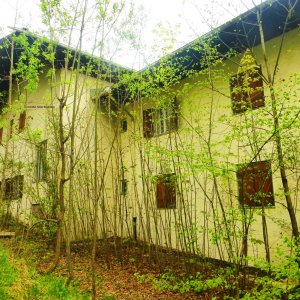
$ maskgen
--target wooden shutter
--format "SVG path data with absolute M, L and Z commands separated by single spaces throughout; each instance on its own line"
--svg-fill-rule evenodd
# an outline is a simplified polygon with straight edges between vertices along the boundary
M 0 128 L 0 144 L 2 144 L 3 134 L 3 128 Z
M 175 174 L 169 174 L 161 176 L 157 177 L 156 196 L 157 204 L 157 208 L 166 208 L 164 209 L 171 208 L 176 208 L 176 188 L 174 180 L 175 176 Z
M 243 75 L 245 73 L 240 73 L 235 75 L 230 78 L 230 86 L 232 103 L 232 107 L 233 113 L 237 114 L 243 112 L 247 108 L 243 107 L 245 105 L 244 100 L 246 97 L 246 95 L 244 91 L 243 90 L 242 85 L 243 79 L 242 81 Z
M 162 177 L 158 177 L 157 182 L 156 188 L 156 192 L 157 208 L 165 208 L 166 204 L 165 203 L 165 184 Z
M 237 74 L 231 77 L 230 81 L 230 85 L 232 104 L 232 109 L 235 114 L 243 112 L 248 108 L 257 108 L 265 105 L 264 97 L 263 82 L 262 76 L 261 67 L 257 67 Z
M 255 183 L 255 174 L 253 174 L 252 166 L 248 166 L 237 172 L 239 191 L 239 200 L 241 205 L 254 206 L 255 206 L 255 202 L 254 200 L 256 193 L 255 186 L 254 181 Z
M 174 182 L 173 183 L 171 178 L 169 181 L 165 183 L 165 196 L 166 208 L 176 208 L 176 190 Z
M 249 71 L 248 76 L 250 77 L 249 84 L 250 91 L 249 94 L 251 101 L 252 108 L 256 108 L 261 107 L 265 105 L 264 97 L 263 82 L 262 76 L 261 67 L 260 67 Z
M 274 205 L 274 198 L 272 181 L 271 166 L 270 162 L 266 161 L 262 161 L 258 162 L 254 162 L 250 164 L 246 167 L 241 168 L 237 173 L 238 184 L 239 190 L 239 200 L 242 205 L 255 206 L 270 205 Z
M 19 130 L 20 130 L 24 129 L 26 122 L 26 112 L 22 112 L 19 117 Z
M 153 113 L 153 109 L 143 110 L 143 134 L 145 138 L 149 138 L 153 137 L 154 129 L 152 119 Z
M 256 175 L 255 188 L 257 192 L 261 194 L 260 198 L 260 202 L 264 205 L 274 205 L 274 197 L 272 179 L 271 165 L 269 161 L 261 161 L 255 163 Z

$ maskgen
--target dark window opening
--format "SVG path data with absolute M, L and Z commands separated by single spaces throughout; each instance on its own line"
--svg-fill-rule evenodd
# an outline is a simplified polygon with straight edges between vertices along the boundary
M 120 122 L 120 128 L 122 133 L 126 132 L 127 130 L 127 120 L 126 119 L 122 119 Z
M 122 179 L 120 182 L 120 191 L 121 195 L 126 195 L 128 190 L 128 181 L 126 179 Z
M 5 184 L 4 199 L 7 200 L 14 200 L 22 198 L 23 194 L 23 186 L 24 176 L 22 175 L 18 175 L 12 178 L 5 179 Z M 1 181 L 0 183 L 1 185 Z
M 176 176 L 173 172 L 172 174 L 168 174 L 162 175 L 157 177 L 156 188 L 156 196 L 157 208 L 160 209 L 171 209 L 176 208 Z
M 271 165 L 270 161 L 260 161 L 258 162 L 253 162 L 245 166 L 239 168 L 237 172 L 238 187 L 239 193 L 239 201 L 241 205 L 246 205 L 250 207 L 274 206 L 274 199 L 272 179 L 272 174 Z

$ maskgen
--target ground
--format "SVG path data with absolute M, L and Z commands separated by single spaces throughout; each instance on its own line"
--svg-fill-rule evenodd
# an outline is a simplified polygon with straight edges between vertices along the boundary
M 99 240 L 96 263 L 97 285 L 97 293 L 99 299 L 197 299 L 211 299 L 209 294 L 198 295 L 193 292 L 180 293 L 167 290 L 161 291 L 153 288 L 152 281 L 148 279 L 156 276 L 159 278 L 160 274 L 174 273 L 183 274 L 185 271 L 180 261 L 167 267 L 163 268 L 150 260 L 148 254 L 140 254 L 142 249 L 141 245 L 127 247 L 127 251 L 122 254 L 122 258 L 116 255 L 112 240 L 109 247 L 103 246 L 103 242 Z M 10 240 L 1 241 L 14 253 L 17 253 L 21 260 L 22 272 L 24 272 L 24 266 L 33 264 L 39 272 L 43 274 L 50 266 L 53 250 L 51 246 L 31 239 L 22 241 Z M 90 245 L 87 243 L 78 243 L 72 245 L 72 255 L 74 262 L 74 283 L 80 290 L 89 292 L 91 288 L 90 253 Z M 58 268 L 54 272 L 55 276 L 63 277 L 67 277 L 67 266 L 66 257 L 63 255 Z M 168 265 L 166 259 L 164 265 Z M 178 269 L 174 269 L 175 265 Z
M 97 299 L 111 300 L 132 299 L 192 299 L 299 299 L 296 294 L 287 296 L 281 287 L 277 287 L 268 277 L 263 277 L 254 271 L 247 270 L 247 276 L 243 277 L 243 273 L 237 273 L 235 268 L 220 262 L 209 262 L 195 256 L 153 247 L 137 241 L 110 238 L 106 240 L 98 240 L 97 245 L 96 267 Z M 3 295 L 5 295 L 5 286 L 9 287 L 9 295 L 2 296 L 0 287 L 0 300 L 30 300 L 57 300 L 90 299 L 91 293 L 91 270 L 90 261 L 91 245 L 90 241 L 84 241 L 72 243 L 72 257 L 74 264 L 74 278 L 69 291 L 65 286 L 68 273 L 66 257 L 62 255 L 59 265 L 52 275 L 44 274 L 50 267 L 53 257 L 53 238 L 44 235 L 37 231 L 27 231 L 24 227 L 12 228 L 17 233 L 16 238 L 0 239 L 0 259 L 3 251 L 2 258 L 4 262 L 7 257 L 6 268 L 0 268 L 0 285 L 4 286 Z M 257 284 L 261 278 L 265 283 Z

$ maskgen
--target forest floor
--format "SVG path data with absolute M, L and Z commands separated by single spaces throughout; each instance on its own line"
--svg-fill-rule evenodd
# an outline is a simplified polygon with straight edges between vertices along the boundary
M 189 286 L 185 287 L 181 286 L 181 291 L 172 291 L 172 285 L 175 285 L 175 275 L 181 278 L 185 277 L 185 270 L 181 268 L 175 267 L 174 261 L 169 267 L 164 267 L 150 260 L 147 254 L 140 254 L 141 246 L 130 246 L 130 253 L 122 253 L 122 258 L 120 253 L 116 255 L 114 246 L 110 245 L 103 246 L 99 241 L 96 261 L 97 287 L 97 298 L 106 300 L 123 299 L 202 299 L 212 299 L 212 290 L 200 294 L 189 290 Z M 28 299 L 52 299 L 48 294 L 41 298 L 42 293 L 32 291 L 32 288 L 35 284 L 37 274 L 43 274 L 50 267 L 53 256 L 53 248 L 45 243 L 30 238 L 22 241 L 15 239 L 10 239 L 0 240 L 0 249 L 8 250 L 10 263 L 11 267 L 22 276 L 9 288 L 16 291 L 5 298 L 0 296 L 0 300 L 7 299 L 13 299 L 17 300 Z M 83 243 L 73 244 L 72 251 L 72 257 L 74 264 L 74 279 L 72 283 L 73 287 L 83 292 L 83 295 L 90 295 L 91 287 L 90 245 Z M 63 255 L 57 268 L 53 274 L 53 278 L 60 278 L 65 281 L 68 274 L 67 261 L 65 255 Z M 66 291 L 62 291 L 66 298 L 62 295 L 59 299 L 73 299 Z M 170 263 L 170 257 L 164 261 L 163 265 L 166 266 Z M 44 281 L 38 276 L 38 281 Z M 216 290 L 213 294 L 217 296 Z M 55 295 L 51 297 L 56 300 Z M 53 283 L 57 285 L 61 283 Z M 209 269 L 206 272 L 210 273 Z
M 201 260 L 196 257 L 188 256 L 175 252 L 167 252 L 163 249 L 151 249 L 147 245 L 128 240 L 110 239 L 105 241 L 99 240 L 97 245 L 96 268 L 97 299 L 110 300 L 129 299 L 127 300 L 152 299 L 239 299 L 242 294 L 251 293 L 251 289 L 255 288 L 254 275 L 247 275 L 247 286 L 236 287 L 243 284 L 243 275 L 237 276 L 233 267 Z M 74 263 L 74 277 L 70 289 L 65 287 L 65 283 L 68 273 L 66 255 L 62 255 L 59 265 L 52 275 L 42 275 L 50 267 L 53 257 L 53 242 L 36 232 L 32 232 L 26 237 L 26 230 L 20 228 L 9 228 L 16 231 L 16 238 L 0 240 L 0 261 L 2 249 L 7 256 L 9 265 L 7 270 L 2 269 L 2 273 L 19 274 L 7 284 L 9 294 L 5 296 L 5 290 L 0 296 L 0 300 L 30 300 L 38 299 L 53 300 L 69 300 L 90 299 L 92 274 L 90 264 L 91 242 L 78 242 L 72 244 L 72 259 Z M 282 296 L 275 296 L 260 299 L 283 299 Z M 236 291 L 243 291 L 237 296 Z M 1 282 L 1 269 L 0 269 L 0 286 Z M 250 297 L 244 299 L 258 299 Z

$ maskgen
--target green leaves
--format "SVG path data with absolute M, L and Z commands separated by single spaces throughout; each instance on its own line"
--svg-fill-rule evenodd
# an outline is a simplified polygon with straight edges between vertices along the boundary
M 18 36 L 14 37 L 15 46 L 21 48 L 21 53 L 14 70 L 14 74 L 16 75 L 18 83 L 25 82 L 25 89 L 30 93 L 34 91 L 38 88 L 40 79 L 40 75 L 42 74 L 42 68 L 44 65 L 41 59 L 41 40 L 37 39 L 30 43 L 28 34 L 23 33 Z
M 0 244 L 0 297 L 2 300 L 11 299 L 8 293 L 10 287 L 16 279 L 17 277 L 17 272 L 15 268 L 13 268 L 9 261 L 8 254 L 2 246 Z

